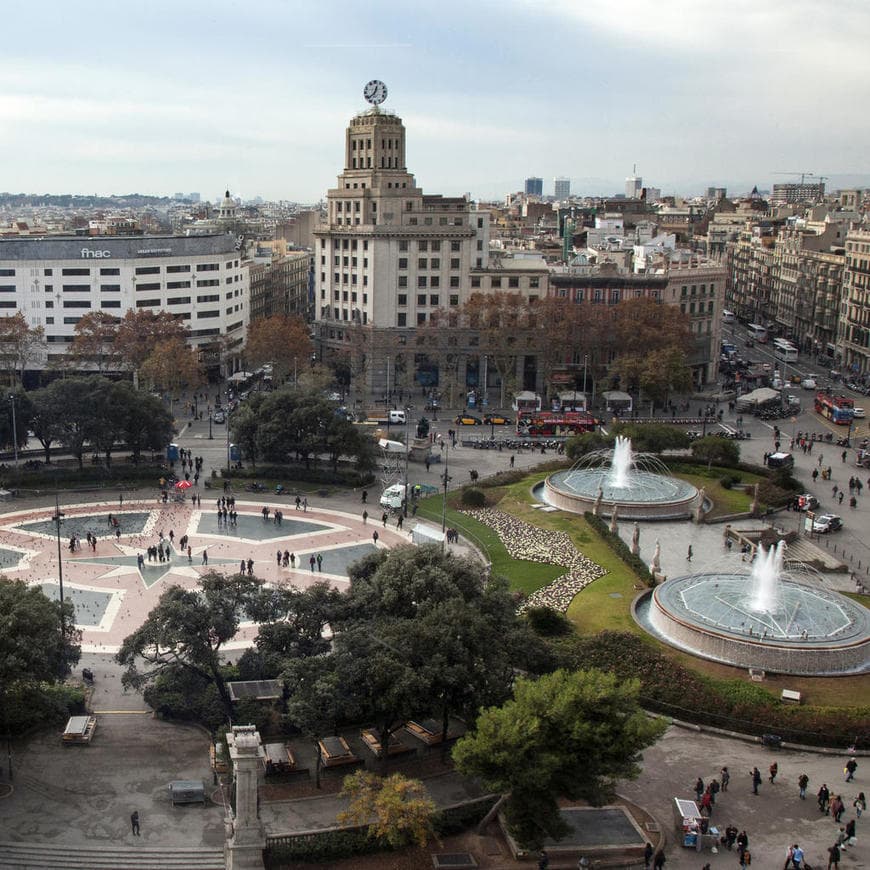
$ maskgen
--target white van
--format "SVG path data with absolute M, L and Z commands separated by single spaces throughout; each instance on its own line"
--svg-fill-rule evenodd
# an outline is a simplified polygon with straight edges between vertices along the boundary
M 390 410 L 388 418 L 390 424 L 406 424 L 406 412 L 403 410 Z
M 393 484 L 385 489 L 380 498 L 379 502 L 382 508 L 387 508 L 398 509 L 402 507 L 403 501 L 405 498 L 406 489 L 404 484 Z
M 722 319 L 724 323 L 732 323 L 736 321 L 735 313 L 726 309 L 722 311 Z

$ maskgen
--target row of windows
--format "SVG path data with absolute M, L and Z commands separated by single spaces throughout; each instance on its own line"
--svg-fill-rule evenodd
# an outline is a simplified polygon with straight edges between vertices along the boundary
M 501 289 L 503 286 L 503 277 L 490 277 L 488 286 L 492 289 Z M 506 285 L 508 289 L 518 289 L 520 285 L 519 277 L 513 276 L 508 276 Z M 529 279 L 529 289 L 539 289 L 540 285 L 540 278 L 532 275 Z M 482 287 L 482 278 L 474 275 L 471 279 L 471 288 L 478 289 Z

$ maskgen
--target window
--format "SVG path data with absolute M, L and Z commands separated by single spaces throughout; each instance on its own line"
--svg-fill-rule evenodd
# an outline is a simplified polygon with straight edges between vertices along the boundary
M 210 264 L 199 264 L 195 267 L 197 272 L 214 271 L 219 271 L 219 264 L 215 263 Z
M 450 269 L 455 270 L 460 269 L 460 258 L 450 258 Z
M 160 303 L 160 299 L 146 299 L 142 300 L 136 300 L 136 308 L 151 307 L 159 307 Z
M 166 273 L 189 273 L 191 269 L 190 265 L 170 265 L 166 267 Z M 102 275 L 102 269 L 101 272 Z
M 484 223 L 483 218 L 478 218 L 477 221 L 477 227 L 479 228 L 483 228 Z
M 189 288 L 191 285 L 190 279 L 185 281 L 171 281 L 166 284 L 167 289 L 174 289 Z
M 481 281 L 480 277 L 471 277 L 471 288 L 481 288 Z
M 160 266 L 154 266 L 152 267 L 138 267 L 134 270 L 136 275 L 151 275 L 160 273 Z
M 101 307 L 106 309 L 111 308 L 116 308 L 120 309 L 121 305 L 121 301 L 119 300 L 106 299 L 101 301 Z
M 451 241 L 451 252 L 461 252 L 461 243 L 458 241 Z
M 52 276 L 53 274 L 53 270 L 49 268 L 44 270 L 44 275 L 47 276 Z
M 417 217 L 410 217 L 409 220 L 409 225 L 415 226 L 419 223 Z
M 399 258 L 398 263 L 398 268 L 401 270 L 406 270 L 408 267 L 408 262 L 407 258 Z
M 451 294 L 449 297 L 449 305 L 452 307 L 458 306 L 459 302 L 459 294 Z
M 196 315 L 198 319 L 202 319 L 213 318 L 219 317 L 219 310 L 210 310 L 206 311 L 198 311 Z
M 425 325 L 426 321 L 426 312 L 417 312 L 417 325 Z
M 15 292 L 16 289 L 15 285 L 0 285 L 0 292 Z M 88 285 L 83 285 L 86 286 Z
M 54 307 L 54 301 L 52 300 L 46 300 L 45 303 L 45 307 L 48 309 L 53 309 Z
M 408 285 L 408 280 L 407 276 L 403 275 L 398 277 L 398 286 L 401 288 L 406 288 Z
M 418 250 L 421 252 L 426 252 L 428 249 L 428 240 L 420 240 L 418 243 Z
M 400 306 L 407 306 L 407 294 L 398 294 L 397 303 Z
M 86 268 L 66 268 L 62 270 L 62 275 L 67 276 L 90 276 L 90 269 Z
M 490 287 L 494 289 L 501 288 L 502 284 L 502 278 L 491 278 L 490 283 Z
M 418 288 L 427 288 L 427 276 L 418 276 L 417 283 Z
M 397 314 L 397 327 L 407 327 L 407 315 L 404 311 Z
M 449 280 L 450 280 L 450 288 L 459 288 L 460 284 L 460 280 L 459 276 L 451 276 Z
M 211 295 L 198 295 L 196 298 L 198 304 L 204 303 L 217 302 L 220 298 L 219 294 L 215 294 Z
M 146 283 L 137 284 L 136 287 L 137 291 L 145 291 L 160 290 L 161 286 L 160 282 L 150 282 Z
M 406 240 L 400 240 L 398 244 L 398 248 L 400 252 L 407 252 L 409 249 L 409 242 Z
M 120 292 L 120 284 L 104 284 L 99 286 L 102 292 Z
M 418 261 L 418 268 L 421 269 L 426 269 L 427 267 L 427 262 L 428 264 L 427 258 L 419 258 Z
M 429 301 L 429 305 L 436 307 L 440 305 L 440 298 L 438 294 L 430 294 Z
M 441 249 L 441 244 L 440 240 L 432 240 L 430 250 L 434 252 L 439 252 Z
M 90 284 L 72 284 L 68 285 L 66 284 L 62 286 L 63 292 L 90 292 L 91 288 Z
M 175 305 L 190 304 L 191 300 L 191 296 L 183 296 L 181 297 L 169 297 L 166 304 L 170 306 Z
M 91 306 L 90 301 L 86 300 L 63 300 L 63 308 L 90 308 Z
M 198 287 L 204 287 L 219 286 L 219 279 L 207 279 L 205 280 L 197 280 L 196 285 Z
M 0 276 L 5 277 L 15 277 L 15 269 L 2 268 L 0 271 Z
M 519 288 L 519 277 L 508 277 L 508 288 Z
M 417 305 L 422 306 L 426 306 L 426 294 L 417 294 Z
M 430 262 L 430 268 L 435 269 L 440 269 L 440 258 L 432 258 Z
M 530 289 L 538 289 L 539 287 L 540 279 L 537 277 L 531 277 L 529 280 L 529 285 Z
M 49 316 L 47 317 L 46 318 L 46 324 L 49 325 L 54 324 L 55 320 L 53 316 Z
M 432 276 L 430 279 L 430 287 L 435 288 L 440 286 L 440 276 Z
M 476 244 L 476 247 L 478 251 L 482 251 L 483 249 L 483 244 L 482 240 L 478 240 Z
M 72 325 L 76 324 L 81 320 L 81 316 L 72 316 L 63 318 L 63 323 L 68 325 Z

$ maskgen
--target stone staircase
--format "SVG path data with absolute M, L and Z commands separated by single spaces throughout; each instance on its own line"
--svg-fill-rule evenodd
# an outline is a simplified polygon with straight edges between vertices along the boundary
M 223 849 L 157 848 L 110 848 L 65 846 L 60 844 L 39 844 L 23 842 L 0 842 L 0 867 L 4 870 L 79 870 L 225 870 Z

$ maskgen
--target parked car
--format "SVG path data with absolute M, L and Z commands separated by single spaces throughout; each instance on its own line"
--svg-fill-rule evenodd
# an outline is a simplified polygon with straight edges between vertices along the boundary
M 856 406 L 853 410 L 853 414 L 855 418 L 860 419 L 865 419 L 865 408 Z
M 501 414 L 489 414 L 484 417 L 484 424 L 489 425 L 511 425 L 513 420 Z
M 822 514 L 815 518 L 813 525 L 813 531 L 820 534 L 825 534 L 842 529 L 843 525 L 841 517 L 830 514 Z
M 810 377 L 802 379 L 801 385 L 803 389 L 808 390 L 813 390 L 817 389 L 817 383 L 815 379 Z
M 481 425 L 483 422 L 480 418 L 468 413 L 462 413 L 457 416 L 454 421 L 458 425 L 470 426 Z
M 217 409 L 213 414 L 212 419 L 215 424 L 222 424 L 226 422 L 226 417 L 225 412 L 221 409 Z
M 805 493 L 797 497 L 796 502 L 799 511 L 816 510 L 819 505 L 818 499 L 810 493 Z

